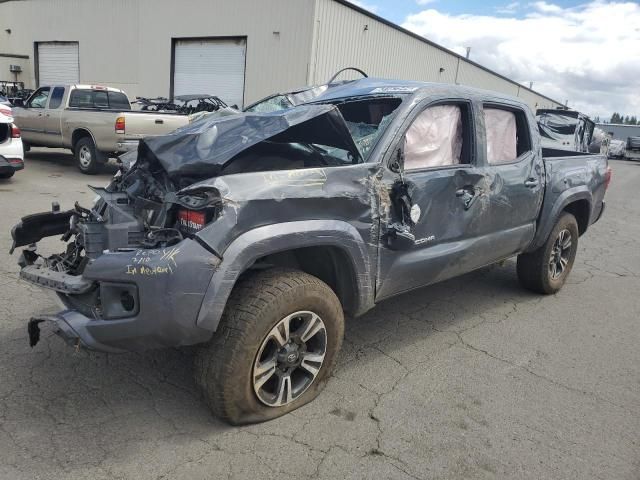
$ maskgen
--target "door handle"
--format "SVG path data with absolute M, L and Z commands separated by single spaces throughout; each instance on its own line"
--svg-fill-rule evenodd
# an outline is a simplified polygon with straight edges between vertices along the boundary
M 524 185 L 528 188 L 533 188 L 537 187 L 539 183 L 537 179 L 533 178 L 528 178 L 524 183 Z
M 155 124 L 162 124 L 164 123 L 162 119 L 156 119 L 155 122 Z

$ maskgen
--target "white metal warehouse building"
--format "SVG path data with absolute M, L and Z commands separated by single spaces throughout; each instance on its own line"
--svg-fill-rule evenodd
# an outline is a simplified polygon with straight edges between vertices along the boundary
M 100 84 L 122 88 L 132 97 L 139 95 L 149 97 L 199 93 L 218 95 L 229 104 L 246 105 L 272 93 L 325 82 L 339 69 L 350 66 L 359 67 L 371 76 L 464 84 L 505 93 L 522 98 L 533 108 L 555 108 L 561 104 L 343 0 L 0 0 L 0 81 L 22 80 L 28 89 L 51 83 Z

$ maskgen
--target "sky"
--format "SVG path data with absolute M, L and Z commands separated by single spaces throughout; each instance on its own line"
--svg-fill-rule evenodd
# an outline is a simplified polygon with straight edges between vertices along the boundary
M 527 86 L 533 81 L 533 89 L 563 103 L 568 100 L 569 107 L 595 117 L 608 120 L 613 112 L 640 117 L 640 1 L 529 1 L 498 0 L 481 2 L 436 0 L 351 0 L 356 4 L 462 55 L 471 47 L 470 59 Z

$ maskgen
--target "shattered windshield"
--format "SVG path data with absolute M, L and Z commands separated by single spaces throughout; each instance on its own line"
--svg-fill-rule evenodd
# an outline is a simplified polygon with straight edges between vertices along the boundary
M 366 160 L 371 150 L 392 119 L 395 111 L 401 103 L 403 99 L 396 97 L 374 97 L 364 99 L 350 100 L 332 103 L 337 106 L 345 120 L 345 122 L 363 158 Z M 331 156 L 341 157 L 340 153 L 331 149 Z
M 245 109 L 245 111 L 250 112 L 264 113 L 273 112 L 293 107 L 293 105 L 287 96 L 287 95 L 276 95 L 268 98 Z

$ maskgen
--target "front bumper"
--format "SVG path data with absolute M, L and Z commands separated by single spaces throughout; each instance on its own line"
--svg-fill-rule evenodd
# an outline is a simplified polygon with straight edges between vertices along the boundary
M 133 249 L 126 251 L 105 253 L 88 264 L 81 276 L 61 274 L 33 265 L 25 266 L 20 274 L 23 279 L 37 285 L 54 291 L 65 306 L 64 310 L 54 315 L 35 316 L 29 324 L 29 332 L 33 342 L 32 333 L 42 321 L 54 326 L 54 331 L 69 343 L 95 350 L 107 352 L 142 351 L 155 348 L 172 347 L 202 343 L 210 339 L 213 332 L 197 326 L 196 321 L 206 291 L 218 259 L 196 242 L 187 239 L 172 247 L 157 250 Z M 109 312 L 124 312 L 119 306 L 122 297 L 106 294 L 103 286 L 132 286 L 135 291 L 136 303 L 129 316 L 123 315 L 109 316 Z

